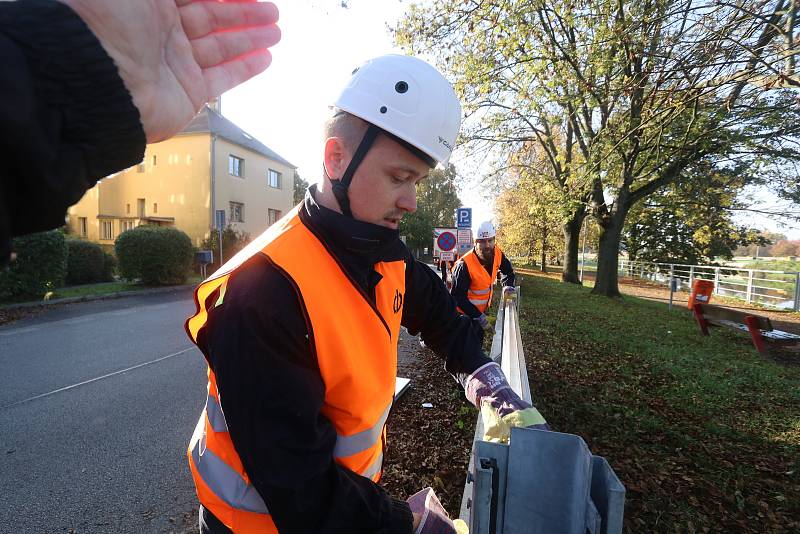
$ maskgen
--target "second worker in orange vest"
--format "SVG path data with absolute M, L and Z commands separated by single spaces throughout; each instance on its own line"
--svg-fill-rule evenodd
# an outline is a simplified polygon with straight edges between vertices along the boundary
M 470 320 L 459 314 L 439 277 L 413 257 L 399 238 L 399 219 L 416 209 L 416 186 L 433 167 L 448 160 L 460 126 L 461 108 L 451 86 L 434 68 L 422 61 L 408 56 L 382 56 L 357 69 L 337 100 L 326 128 L 322 180 L 308 189 L 304 201 L 203 282 L 195 291 L 196 311 L 186 323 L 186 331 L 208 361 L 207 399 L 186 452 L 200 503 L 200 533 L 314 533 L 343 532 L 447 534 L 456 531 L 429 488 L 406 500 L 388 495 L 379 485 L 386 443 L 386 422 L 393 404 L 400 326 L 404 326 L 444 359 L 446 368 L 463 384 L 467 398 L 476 406 L 487 405 L 501 415 L 532 408 L 513 393 L 498 366 L 484 355 Z
M 502 275 L 503 293 L 514 291 L 515 275 L 511 263 L 496 244 L 496 231 L 491 221 L 486 221 L 480 224 L 476 237 L 474 248 L 467 253 L 458 261 L 453 269 L 453 283 L 451 292 L 460 312 L 476 321 L 481 326 L 481 332 L 487 331 L 490 327 L 485 311 L 491 306 L 494 286 L 499 271 Z

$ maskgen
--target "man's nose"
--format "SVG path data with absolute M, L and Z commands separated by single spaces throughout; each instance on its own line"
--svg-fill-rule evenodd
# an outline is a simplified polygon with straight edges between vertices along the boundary
M 409 190 L 405 190 L 398 199 L 397 203 L 397 207 L 409 213 L 413 213 L 417 210 L 416 191 L 415 187 Z

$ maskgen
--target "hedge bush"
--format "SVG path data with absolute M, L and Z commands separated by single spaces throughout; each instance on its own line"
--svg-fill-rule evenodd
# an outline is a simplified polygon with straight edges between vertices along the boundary
M 114 255 L 109 252 L 104 250 L 103 252 L 104 260 L 103 264 L 102 281 L 113 281 L 115 272 L 118 264 L 117 259 Z
M 105 253 L 102 247 L 98 244 L 91 242 L 78 239 L 67 239 L 68 251 L 68 265 L 66 281 L 69 284 L 84 284 L 100 282 L 110 280 L 106 274 L 105 263 Z
M 131 280 L 138 279 L 144 285 L 159 285 L 180 284 L 185 282 L 193 263 L 193 249 L 191 240 L 187 234 L 174 228 L 153 226 L 140 226 L 119 235 L 115 242 L 115 248 L 119 272 L 122 277 Z
M 42 298 L 46 293 L 64 285 L 67 269 L 68 248 L 64 234 L 56 230 L 18 237 L 12 241 L 12 249 L 16 254 L 16 259 L 4 270 L 0 270 L 0 300 L 19 300 L 25 298 Z

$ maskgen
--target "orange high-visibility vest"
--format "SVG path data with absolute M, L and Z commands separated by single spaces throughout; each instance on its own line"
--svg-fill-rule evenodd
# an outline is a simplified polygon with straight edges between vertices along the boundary
M 257 254 L 262 254 L 298 287 L 310 324 L 309 333 L 325 388 L 325 397 L 321 412 L 335 427 L 338 436 L 332 456 L 340 465 L 377 482 L 381 474 L 385 435 L 385 425 L 393 401 L 397 361 L 397 346 L 405 288 L 405 261 L 379 262 L 373 268 L 383 276 L 375 290 L 375 303 L 371 303 L 362 290 L 352 283 L 325 246 L 301 221 L 296 207 L 197 288 L 195 292 L 197 312 L 186 321 L 186 331 L 195 344 L 206 323 L 209 310 L 224 305 L 225 289 L 232 273 L 247 260 Z M 210 368 L 207 400 L 188 448 L 189 462 L 200 502 L 235 533 L 278 532 L 260 495 L 252 485 L 234 448 L 220 404 L 214 373 Z
M 489 274 L 481 263 L 476 254 L 474 248 L 464 255 L 461 259 L 465 264 L 468 270 L 470 278 L 470 286 L 467 293 L 468 300 L 483 314 L 490 305 L 493 293 L 493 289 L 496 279 L 502 257 L 502 252 L 498 246 L 495 246 L 493 263 L 491 275 Z M 459 312 L 464 313 L 460 308 Z

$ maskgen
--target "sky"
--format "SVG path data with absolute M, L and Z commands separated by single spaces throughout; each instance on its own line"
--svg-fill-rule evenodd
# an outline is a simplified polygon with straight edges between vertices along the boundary
M 402 17 L 411 4 L 410 0 L 349 0 L 349 8 L 342 8 L 340 0 L 274 0 L 280 11 L 281 42 L 272 49 L 273 63 L 265 72 L 222 96 L 222 114 L 299 168 L 300 176 L 310 183 L 318 181 L 321 175 L 322 126 L 327 116 L 328 107 L 355 67 L 369 59 L 383 54 L 403 52 L 394 46 L 389 27 Z M 457 148 L 452 159 L 463 179 L 458 193 L 464 206 L 473 208 L 473 229 L 482 221 L 493 218 L 493 204 L 481 194 L 480 179 L 487 166 L 479 162 L 467 161 Z M 780 227 L 774 221 L 754 214 L 744 214 L 737 217 L 737 223 L 783 233 L 794 239 L 800 239 L 800 229 Z
M 281 42 L 272 49 L 273 63 L 264 73 L 222 96 L 222 114 L 297 167 L 301 177 L 312 183 L 321 177 L 322 126 L 327 116 L 328 107 L 355 68 L 369 59 L 383 54 L 403 52 L 394 46 L 387 24 L 394 24 L 410 6 L 409 0 L 350 0 L 348 9 L 342 8 L 338 0 L 276 0 L 280 12 Z M 459 195 L 465 206 L 473 208 L 473 227 L 493 216 L 492 207 L 481 198 L 478 185 L 470 184 L 460 190 Z M 452 160 L 457 167 L 467 167 L 456 152 Z

